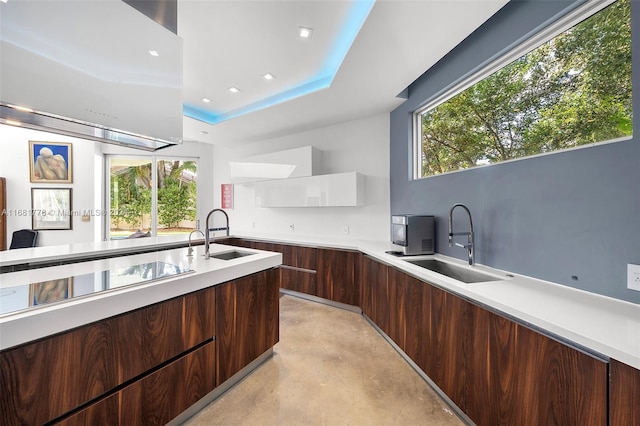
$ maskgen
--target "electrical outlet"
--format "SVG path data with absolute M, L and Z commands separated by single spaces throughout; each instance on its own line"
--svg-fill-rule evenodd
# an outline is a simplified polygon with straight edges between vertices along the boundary
M 344 225 L 342 228 L 342 233 L 346 235 L 350 234 L 349 233 L 349 227 L 348 225 Z
M 627 267 L 627 287 L 632 290 L 640 291 L 640 265 L 628 264 Z
M 294 229 L 294 224 L 290 224 L 289 227 L 291 232 L 292 231 L 293 233 Z

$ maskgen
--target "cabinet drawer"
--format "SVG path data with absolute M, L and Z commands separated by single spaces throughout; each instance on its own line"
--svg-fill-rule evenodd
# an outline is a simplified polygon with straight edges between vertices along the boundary
M 215 341 L 213 341 L 133 383 L 116 393 L 91 405 L 59 423 L 64 426 L 103 425 L 163 425 L 180 414 L 215 388 Z
M 282 265 L 279 269 L 280 273 L 280 286 L 281 288 L 311 295 L 317 295 L 317 286 L 316 273 L 311 271 L 296 269 Z
M 41 340 L 4 351 L 0 355 L 0 381 L 4 388 L 0 395 L 0 424 L 42 424 L 60 416 L 108 392 L 118 386 L 207 340 L 215 335 L 215 289 L 207 289 L 88 325 Z

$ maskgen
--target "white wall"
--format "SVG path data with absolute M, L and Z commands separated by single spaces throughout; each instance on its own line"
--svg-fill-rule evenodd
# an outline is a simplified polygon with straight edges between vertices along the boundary
M 308 236 L 335 236 L 358 239 L 389 241 L 390 204 L 389 187 L 389 114 L 381 114 L 375 116 L 274 139 L 266 140 L 232 149 L 216 146 L 214 150 L 214 182 L 215 204 L 217 208 L 221 204 L 220 184 L 230 182 L 228 161 L 240 161 L 246 157 L 311 145 L 322 151 L 323 174 L 356 171 L 365 175 L 365 206 L 359 207 L 259 208 L 255 208 L 251 186 L 236 185 L 234 189 L 234 210 L 229 210 L 231 233 L 291 234 L 290 225 L 294 225 L 293 233 Z M 349 235 L 342 234 L 345 226 L 349 226 Z
M 114 154 L 144 156 L 150 155 L 198 158 L 198 186 L 197 190 L 198 202 L 197 217 L 202 220 L 213 207 L 213 171 L 211 164 L 213 153 L 213 145 L 190 142 L 160 150 L 154 154 L 149 152 L 55 134 L 11 126 L 0 125 L 0 177 L 7 177 L 7 209 L 10 214 L 12 210 L 22 210 L 27 211 L 31 209 L 31 187 L 65 187 L 72 188 L 72 210 L 78 212 L 104 210 L 104 154 Z M 56 142 L 71 142 L 73 159 L 73 184 L 41 184 L 29 183 L 29 140 Z M 46 246 L 98 241 L 102 238 L 102 225 L 98 216 L 92 216 L 90 222 L 82 222 L 80 216 L 73 216 L 72 221 L 73 230 L 44 230 L 39 232 L 38 246 Z M 32 228 L 31 217 L 8 214 L 7 219 L 7 245 L 10 244 L 12 232 L 19 229 Z
M 95 143 L 91 141 L 11 126 L 0 125 L 0 176 L 7 178 L 7 247 L 10 243 L 12 233 L 18 229 L 32 228 L 31 215 L 20 215 L 16 213 L 31 210 L 31 188 L 72 188 L 72 211 L 77 212 L 100 209 L 94 202 L 95 170 Z M 51 184 L 31 183 L 29 177 L 29 141 L 64 142 L 72 142 L 73 170 L 73 184 Z M 94 240 L 94 217 L 88 222 L 82 222 L 80 216 L 73 216 L 72 221 L 72 230 L 47 230 L 39 231 L 38 246 L 90 242 Z

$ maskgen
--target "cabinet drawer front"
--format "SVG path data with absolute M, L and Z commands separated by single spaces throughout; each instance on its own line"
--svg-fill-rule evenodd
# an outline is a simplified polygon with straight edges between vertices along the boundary
M 4 351 L 0 355 L 0 380 L 5 390 L 0 395 L 0 424 L 42 424 L 104 394 L 114 388 L 215 335 L 214 319 L 215 293 L 211 288 L 104 320 L 35 342 Z
M 317 288 L 316 273 L 306 270 L 302 270 L 284 266 L 279 268 L 280 272 L 280 286 L 281 288 L 311 295 L 317 295 Z
M 171 363 L 151 374 L 131 384 L 120 391 L 91 405 L 57 424 L 61 426 L 109 425 L 163 425 L 180 414 L 212 390 L 215 385 L 215 342 L 211 342 Z

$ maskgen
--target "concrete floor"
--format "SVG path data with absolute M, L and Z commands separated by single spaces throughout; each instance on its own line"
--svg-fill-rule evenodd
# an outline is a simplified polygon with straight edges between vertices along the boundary
M 460 425 L 464 424 L 423 380 L 361 315 L 333 307 L 290 296 L 280 298 L 280 341 L 274 348 L 274 355 L 243 380 L 186 422 L 189 426 L 210 425 Z

